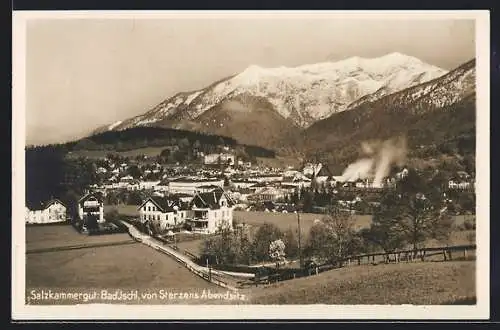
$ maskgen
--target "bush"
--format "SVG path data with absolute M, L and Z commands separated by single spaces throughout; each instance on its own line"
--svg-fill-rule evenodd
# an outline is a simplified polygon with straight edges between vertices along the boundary
M 465 230 L 475 230 L 476 228 L 475 218 L 471 218 L 473 219 L 467 219 L 465 220 L 463 225 Z
M 104 218 L 109 222 L 115 222 L 119 217 L 119 212 L 115 209 L 113 209 L 108 212 L 106 212 Z

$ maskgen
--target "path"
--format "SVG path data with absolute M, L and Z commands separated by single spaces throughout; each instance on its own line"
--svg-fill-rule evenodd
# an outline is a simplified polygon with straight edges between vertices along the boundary
M 124 221 L 120 220 L 128 229 L 131 236 L 138 241 L 146 245 L 164 253 L 175 259 L 177 261 L 182 264 L 192 272 L 201 277 L 220 286 L 237 291 L 238 280 L 232 276 L 228 275 L 236 275 L 237 273 L 222 272 L 199 265 L 192 261 L 188 256 L 165 245 L 161 242 L 148 235 L 141 232 L 134 226 Z M 254 275 L 252 274 L 240 274 L 244 276 L 247 275 Z

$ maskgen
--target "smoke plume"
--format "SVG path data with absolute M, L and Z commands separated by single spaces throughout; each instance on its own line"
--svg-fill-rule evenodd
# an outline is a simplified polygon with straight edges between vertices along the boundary
M 342 175 L 343 181 L 354 181 L 360 179 L 373 179 L 373 187 L 381 187 L 385 177 L 389 175 L 392 165 L 402 166 L 406 159 L 407 147 L 405 138 L 400 137 L 382 141 L 378 140 L 363 142 L 361 146 L 365 157 L 349 165 L 344 171 Z

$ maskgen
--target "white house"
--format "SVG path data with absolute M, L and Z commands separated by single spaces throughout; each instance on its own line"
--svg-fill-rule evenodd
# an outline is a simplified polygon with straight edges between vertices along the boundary
M 254 180 L 242 179 L 235 179 L 230 181 L 230 183 L 233 188 L 236 189 L 248 188 L 257 183 L 258 182 Z
M 214 185 L 223 188 L 224 184 L 224 179 L 200 179 L 178 178 L 180 179 L 171 180 L 169 183 L 169 187 L 168 191 L 172 194 L 181 193 L 186 194 L 195 195 L 198 187 L 203 186 Z
M 283 191 L 274 187 L 269 186 L 258 190 L 252 197 L 256 200 L 263 202 L 268 201 L 275 201 L 279 199 L 284 197 L 284 195 Z
M 301 173 L 299 173 L 292 178 L 294 179 L 287 178 L 287 180 L 285 180 L 282 182 L 288 185 L 292 185 L 299 189 L 305 187 L 310 187 L 311 185 L 311 179 L 306 177 Z
M 140 184 L 138 180 L 134 180 L 130 182 L 129 182 L 127 186 L 126 187 L 127 190 L 131 191 L 135 191 L 140 190 Z
M 233 218 L 233 212 L 234 202 L 222 189 L 218 189 L 211 192 L 201 193 L 196 194 L 190 204 L 192 212 L 191 217 L 187 219 L 187 223 L 193 232 L 208 233 L 212 233 L 216 232 L 218 228 L 224 227 L 228 228 L 232 228 Z
M 97 222 L 100 223 L 104 222 L 104 212 L 103 201 L 94 193 L 89 193 L 84 196 L 78 201 L 78 213 L 81 220 L 85 223 L 88 216 L 93 216 L 97 218 Z
M 212 184 L 208 185 L 204 185 L 198 186 L 195 188 L 195 192 L 198 193 L 210 192 L 216 189 L 222 188 L 220 186 Z
M 160 230 L 164 231 L 170 228 L 175 228 L 184 223 L 190 211 L 182 205 L 185 205 L 179 199 L 170 197 L 165 198 L 157 196 L 151 196 L 145 200 L 139 208 L 140 219 L 142 223 L 151 223 L 155 222 L 159 224 Z
M 263 174 L 261 175 L 255 175 L 250 177 L 249 179 L 253 181 L 260 182 L 268 182 L 266 183 L 275 182 L 279 182 L 283 181 L 283 176 L 278 174 Z
M 204 164 L 208 165 L 212 165 L 220 163 L 225 164 L 231 165 L 231 166 L 235 164 L 235 156 L 231 154 L 227 153 L 216 153 L 212 154 L 209 154 L 204 156 Z
M 129 185 L 135 181 L 133 177 L 129 175 L 128 175 L 121 178 L 118 183 L 119 188 L 122 188 L 127 189 Z
M 158 184 L 153 187 L 154 191 L 157 191 L 165 193 L 169 191 L 169 181 L 167 180 L 163 180 L 158 183 Z
M 62 202 L 57 199 L 53 199 L 42 205 L 38 208 L 30 209 L 26 208 L 25 220 L 27 224 L 42 224 L 63 222 L 66 221 L 66 206 Z
M 247 202 L 249 197 L 255 193 L 255 191 L 254 189 L 246 188 L 241 188 L 237 190 L 229 193 L 228 191 L 228 194 L 233 200 L 243 202 Z
M 144 190 L 155 189 L 153 188 L 162 182 L 160 180 L 156 180 L 154 181 L 140 181 L 139 184 L 139 189 Z

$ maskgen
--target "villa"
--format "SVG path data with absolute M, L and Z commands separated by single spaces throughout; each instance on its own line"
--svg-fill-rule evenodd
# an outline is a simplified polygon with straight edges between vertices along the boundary
M 234 201 L 225 193 L 223 189 L 216 189 L 211 192 L 199 193 L 196 194 L 190 204 L 191 210 L 191 217 L 186 220 L 187 224 L 191 227 L 191 231 L 203 233 L 215 233 L 220 227 L 232 228 L 233 218 L 233 213 Z

